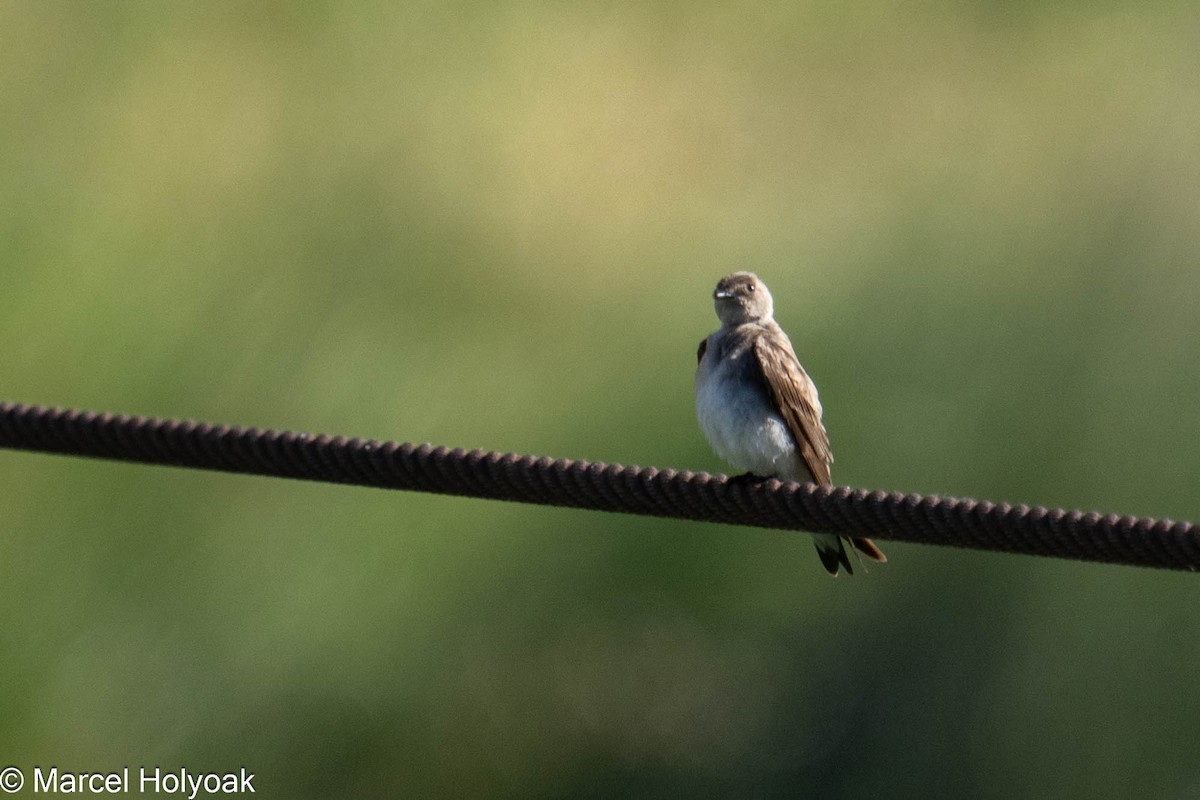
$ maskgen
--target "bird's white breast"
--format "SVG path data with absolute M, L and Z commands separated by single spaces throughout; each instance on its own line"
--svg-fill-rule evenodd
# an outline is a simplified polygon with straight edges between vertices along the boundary
M 793 437 L 759 382 L 747 379 L 745 367 L 738 359 L 755 358 L 752 348 L 719 359 L 720 348 L 717 334 L 710 338 L 708 348 L 699 367 L 696 384 L 696 406 L 699 425 L 717 454 L 737 468 L 762 476 L 772 476 L 784 479 L 808 479 L 807 469 L 802 466 Z

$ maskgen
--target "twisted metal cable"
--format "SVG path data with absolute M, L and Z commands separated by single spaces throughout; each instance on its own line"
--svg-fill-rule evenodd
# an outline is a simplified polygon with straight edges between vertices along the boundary
M 942 497 L 795 483 L 741 481 L 721 475 L 482 451 L 274 431 L 0 402 L 0 447 L 291 478 L 782 529 L 870 536 L 883 539 L 1192 571 L 1200 570 L 1200 526 L 1189 523 Z

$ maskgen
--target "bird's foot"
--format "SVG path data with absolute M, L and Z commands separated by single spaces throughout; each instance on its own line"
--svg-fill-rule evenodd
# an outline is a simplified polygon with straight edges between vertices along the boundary
M 733 476 L 728 479 L 728 484 L 742 484 L 740 485 L 761 483 L 769 479 L 751 472 L 747 472 L 740 475 Z

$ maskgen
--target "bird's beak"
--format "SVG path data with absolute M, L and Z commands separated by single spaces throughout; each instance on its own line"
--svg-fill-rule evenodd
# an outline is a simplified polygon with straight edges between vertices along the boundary
M 714 290 L 714 299 L 726 299 L 732 296 L 730 292 L 722 290 Z

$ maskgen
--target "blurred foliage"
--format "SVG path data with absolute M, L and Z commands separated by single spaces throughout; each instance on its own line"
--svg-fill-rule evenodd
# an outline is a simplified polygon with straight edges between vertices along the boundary
M 753 268 L 774 290 L 780 319 L 822 391 L 841 484 L 1197 519 L 1200 460 L 1200 146 L 1200 11 L 1186 3 L 357 3 L 7 2 L 0 4 L 0 373 L 8 400 L 696 469 L 723 470 L 693 423 L 691 384 L 696 342 L 716 325 L 708 294 L 721 274 Z M 1190 681 L 1200 655 L 1194 576 L 883 543 L 893 562 L 864 576 L 828 581 L 805 536 L 0 452 L 0 673 L 0 761 L 89 771 L 141 765 L 221 771 L 248 766 L 262 796 L 554 797 L 1189 796 L 1200 789 L 1200 702 Z

